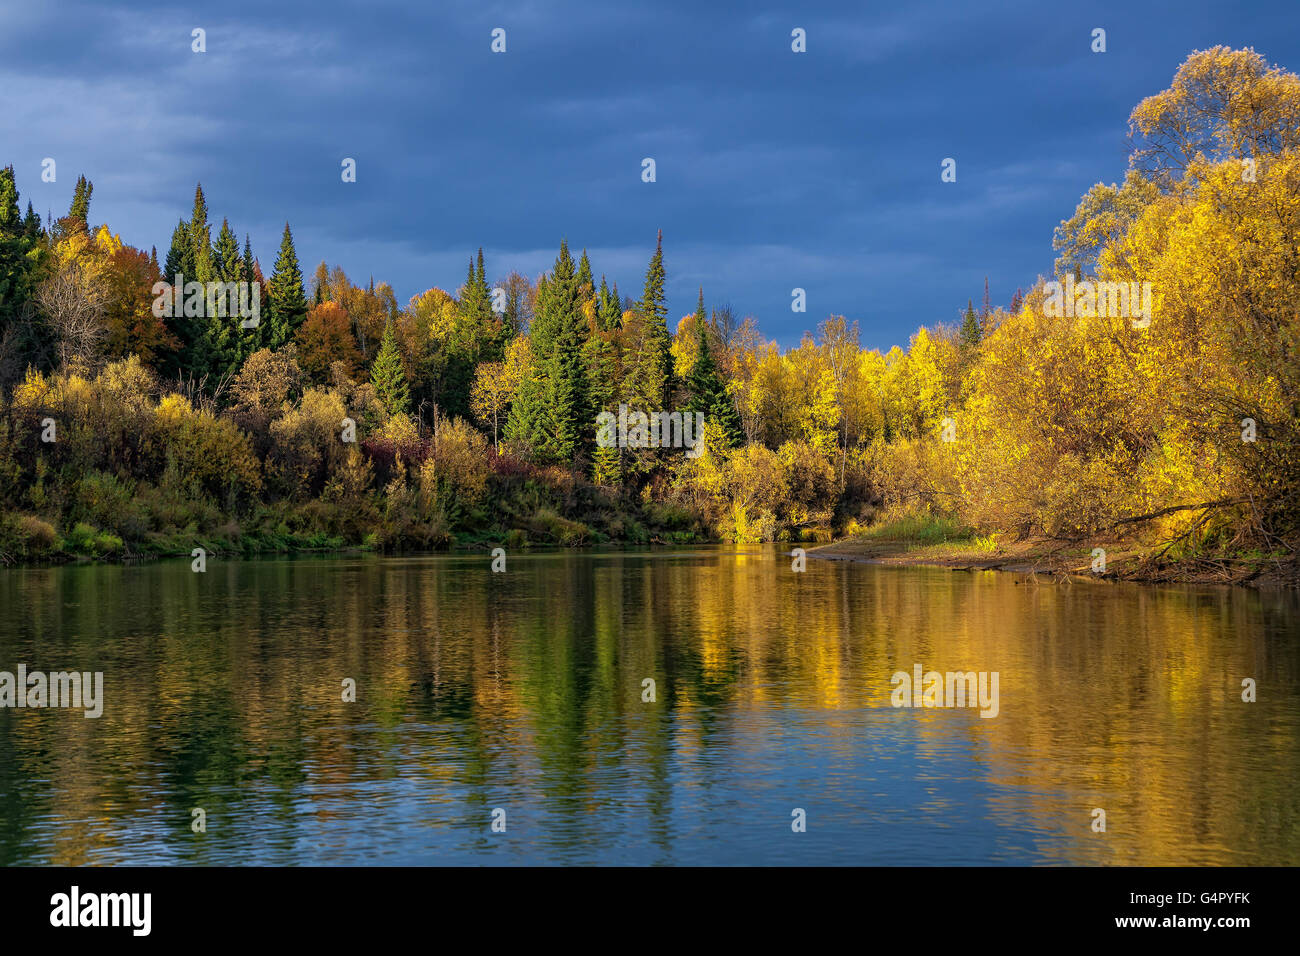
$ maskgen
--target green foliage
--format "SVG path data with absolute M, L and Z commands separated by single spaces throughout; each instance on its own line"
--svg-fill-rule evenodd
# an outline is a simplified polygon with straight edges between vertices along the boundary
M 308 308 L 304 290 L 303 279 L 289 226 L 286 222 L 274 271 L 268 285 L 268 314 L 262 317 L 260 342 L 266 348 L 277 349 L 291 341 L 305 318 Z
M 378 352 L 371 370 L 371 384 L 379 401 L 389 416 L 405 413 L 409 404 L 409 392 L 392 323 L 388 322 Z

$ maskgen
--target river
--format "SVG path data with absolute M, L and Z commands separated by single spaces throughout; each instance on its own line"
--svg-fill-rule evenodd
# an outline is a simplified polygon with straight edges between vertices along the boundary
M 1030 579 L 1015 574 L 813 561 L 799 574 L 777 548 L 753 546 L 682 550 L 514 553 L 498 574 L 486 554 L 213 560 L 198 574 L 187 561 L 0 570 L 0 670 L 103 672 L 103 715 L 89 719 L 78 708 L 0 708 L 0 863 L 7 864 L 1300 864 L 1300 604 L 1293 593 Z M 997 676 L 997 708 L 897 706 L 896 675 L 916 669 Z M 1255 701 L 1242 700 L 1244 680 L 1255 682 Z

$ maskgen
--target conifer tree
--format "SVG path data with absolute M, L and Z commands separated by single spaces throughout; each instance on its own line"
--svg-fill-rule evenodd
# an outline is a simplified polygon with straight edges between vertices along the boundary
M 478 250 L 477 266 L 471 258 L 467 277 L 459 305 L 462 316 L 467 320 L 466 327 L 475 331 L 481 331 L 492 315 L 491 302 L 491 294 L 486 281 L 482 249 Z
M 379 349 L 371 369 L 371 383 L 378 399 L 390 416 L 406 412 L 409 404 L 409 389 L 405 376 L 392 320 L 390 319 L 386 325 Z
M 697 355 L 687 385 L 690 397 L 685 410 L 691 413 L 702 412 L 707 420 L 720 427 L 730 447 L 738 447 L 743 441 L 744 436 L 743 427 L 731 396 L 727 392 L 725 383 L 713 359 L 709 343 L 708 326 L 701 289 L 695 320 L 697 335 Z
M 175 283 L 178 273 L 182 278 L 182 282 L 192 281 L 194 277 L 193 251 L 187 226 L 183 220 L 179 220 L 174 230 L 164 266 L 165 281 Z
M 599 327 L 605 331 L 611 331 L 621 326 L 622 320 L 622 310 L 616 294 L 611 292 L 607 286 L 603 275 L 601 285 L 597 298 L 597 317 Z
M 93 184 L 82 174 L 78 179 L 74 189 L 74 195 L 69 212 L 69 218 L 75 223 L 79 223 L 82 228 L 88 229 L 88 213 L 91 196 L 93 192 Z
M 968 306 L 959 333 L 959 343 L 963 349 L 969 349 L 978 345 L 981 338 L 980 322 L 973 307 L 973 302 L 968 299 Z
M 242 280 L 249 283 L 256 281 L 255 262 L 251 249 L 251 240 L 246 232 L 246 239 L 243 254 L 241 258 L 242 276 Z
M 20 216 L 19 199 L 13 166 L 8 166 L 0 170 L 0 234 L 11 236 L 18 236 L 22 231 L 22 221 Z
M 193 210 L 189 226 L 189 233 L 192 250 L 193 275 L 186 273 L 186 281 L 194 280 L 205 283 L 212 281 L 216 278 L 216 271 L 212 249 L 207 204 L 200 183 L 196 188 Z
M 591 427 L 589 398 L 583 350 L 587 339 L 587 325 L 581 311 L 575 268 L 566 241 L 562 241 L 554 270 L 539 285 L 537 312 L 532 325 L 531 340 L 534 356 L 533 375 L 522 383 L 513 403 L 507 425 L 507 437 L 525 442 L 539 462 L 572 463 L 584 454 Z
M 24 234 L 29 240 L 36 241 L 42 238 L 44 234 L 39 216 L 35 213 L 31 202 L 29 200 L 26 215 L 24 222 Z
M 296 254 L 289 224 L 286 223 L 274 271 L 268 284 L 269 316 L 262 318 L 265 328 L 262 344 L 273 350 L 280 348 L 293 338 L 306 315 L 308 308 L 303 285 L 303 278 Z
M 643 296 L 637 308 L 641 323 L 640 335 L 632 365 L 633 398 L 648 412 L 663 409 L 667 401 L 672 375 L 669 333 L 667 329 L 664 290 L 665 273 L 663 265 L 662 234 L 660 229 L 656 249 L 648 267 Z
M 592 271 L 586 250 L 584 249 L 580 258 L 576 276 L 578 286 L 579 290 L 587 290 L 586 294 L 590 295 L 594 290 L 594 281 Z
M 20 218 L 15 174 L 12 165 L 0 169 L 0 341 L 7 337 L 33 292 L 32 285 L 34 263 L 28 259 L 28 253 L 37 243 L 29 236 L 24 221 Z M 28 334 L 25 341 L 16 342 L 20 354 L 29 353 L 38 345 L 37 336 Z M 21 361 L 16 365 L 20 370 L 27 362 Z
M 214 248 L 216 278 L 223 282 L 237 282 L 242 280 L 242 273 L 237 240 L 229 226 L 228 221 L 224 219 Z

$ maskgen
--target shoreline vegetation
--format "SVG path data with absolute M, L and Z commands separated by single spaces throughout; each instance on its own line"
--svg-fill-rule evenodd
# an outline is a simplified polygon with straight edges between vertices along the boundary
M 1038 538 L 1002 542 L 995 536 L 981 536 L 972 529 L 953 527 L 942 521 L 929 528 L 918 528 L 914 519 L 882 524 L 866 533 L 806 549 L 808 558 L 903 566 L 944 568 L 956 571 L 997 571 L 1056 580 L 1079 579 L 1141 583 L 1240 586 L 1264 589 L 1300 587 L 1295 563 L 1265 554 L 1205 557 L 1162 564 L 1158 550 L 1145 547 L 1139 540 L 1119 538 L 1103 542 L 1108 557 L 1104 572 L 1094 566 L 1093 544 Z
M 214 233 L 201 185 L 162 257 L 89 220 L 93 184 L 81 177 L 67 215 L 55 222 L 21 210 L 14 168 L 0 169 L 0 565 L 148 557 L 345 551 L 416 552 L 456 548 L 782 542 L 815 545 L 813 557 L 1076 573 L 1140 580 L 1295 585 L 1300 530 L 1300 79 L 1251 51 L 1220 47 L 1191 54 L 1167 89 L 1140 102 L 1130 117 L 1131 161 L 1122 184 L 1096 184 L 1055 232 L 1055 269 L 1003 306 L 968 301 L 959 321 L 921 326 L 905 348 L 862 348 L 857 323 L 833 314 L 784 350 L 723 303 L 668 323 L 662 233 L 635 300 L 562 241 L 553 269 L 535 279 L 513 272 L 490 282 L 481 248 L 454 293 L 431 287 L 402 306 L 386 282 L 356 282 L 323 261 L 306 281 L 286 222 L 271 275 L 225 219 Z

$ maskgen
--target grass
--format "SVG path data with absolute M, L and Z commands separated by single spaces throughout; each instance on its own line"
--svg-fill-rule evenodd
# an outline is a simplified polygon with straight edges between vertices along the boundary
M 894 517 L 873 525 L 860 535 L 860 540 L 869 541 L 923 545 L 961 544 L 972 545 L 982 551 L 992 551 L 995 546 L 991 535 L 986 538 L 976 538 L 974 529 L 955 519 L 924 513 L 914 513 Z

